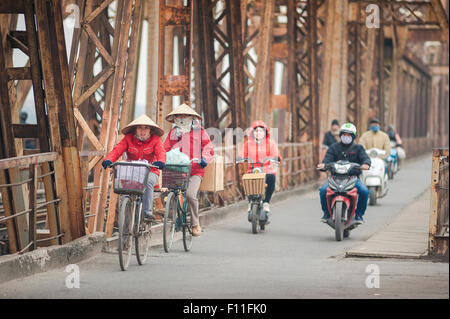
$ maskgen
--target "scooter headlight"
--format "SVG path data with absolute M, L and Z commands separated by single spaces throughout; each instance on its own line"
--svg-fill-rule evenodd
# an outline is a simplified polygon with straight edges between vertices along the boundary
M 348 171 L 351 165 L 349 164 L 342 165 L 340 164 L 334 164 L 334 166 L 336 173 L 341 174 L 346 174 Z
M 369 152 L 369 156 L 372 158 L 374 158 L 378 157 L 378 152 L 376 150 L 372 150 Z

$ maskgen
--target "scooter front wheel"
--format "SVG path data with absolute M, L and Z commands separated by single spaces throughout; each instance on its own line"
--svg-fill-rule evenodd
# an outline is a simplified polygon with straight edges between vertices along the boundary
M 257 234 L 258 233 L 260 228 L 259 215 L 259 206 L 257 203 L 253 203 L 251 207 L 252 227 L 252 232 L 253 234 Z
M 335 237 L 337 241 L 342 241 L 342 240 L 344 236 L 344 227 L 345 227 L 344 223 L 345 217 L 344 219 L 345 213 L 345 206 L 343 202 L 336 202 L 334 209 L 335 229 Z

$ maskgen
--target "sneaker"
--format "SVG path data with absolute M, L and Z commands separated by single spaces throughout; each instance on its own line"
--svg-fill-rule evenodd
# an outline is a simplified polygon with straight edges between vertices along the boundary
M 263 205 L 263 211 L 267 213 L 270 213 L 270 204 L 266 202 L 264 202 Z
M 362 224 L 364 223 L 363 218 L 362 216 L 356 215 L 355 218 L 355 223 L 358 224 Z
M 330 215 L 326 213 L 325 212 L 321 219 L 321 222 L 326 223 L 327 223 L 327 222 L 330 217 Z
M 264 212 L 266 213 L 266 217 L 265 224 L 266 225 L 270 224 L 270 219 L 271 213 L 269 212 Z

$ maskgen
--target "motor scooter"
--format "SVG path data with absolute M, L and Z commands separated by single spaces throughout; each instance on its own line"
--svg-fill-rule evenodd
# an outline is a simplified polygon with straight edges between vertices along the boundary
M 355 186 L 358 179 L 357 175 L 361 173 L 361 167 L 359 164 L 341 160 L 334 163 L 327 163 L 324 168 L 319 168 L 320 171 L 329 171 L 327 192 L 326 195 L 328 210 L 330 213 L 330 217 L 326 223 L 335 230 L 335 237 L 337 241 L 341 241 L 344 238 L 349 237 L 350 231 L 358 226 L 354 219 L 357 205 L 358 195 L 357 190 Z
M 270 162 L 277 168 L 280 162 L 276 159 L 271 158 L 267 158 L 261 162 L 253 161 L 247 158 L 242 159 L 237 159 L 238 164 L 247 162 L 250 165 L 251 173 L 247 173 L 242 176 L 244 192 L 248 198 L 250 209 L 248 212 L 248 220 L 252 225 L 252 233 L 257 234 L 260 230 L 264 231 L 269 222 L 267 213 L 263 209 L 263 202 L 266 185 L 265 180 L 265 173 L 263 173 L 263 167 L 266 162 Z
M 362 173 L 362 181 L 366 186 L 369 190 L 369 205 L 373 206 L 377 204 L 377 199 L 383 197 L 387 194 L 388 188 L 388 176 L 385 161 L 379 157 L 386 154 L 386 151 L 375 148 L 370 149 L 366 151 L 369 156 L 371 160 L 371 164 L 370 168 Z
M 391 141 L 391 150 L 390 154 L 386 159 L 387 167 L 388 179 L 393 179 L 395 174 L 397 173 L 399 168 L 398 163 L 398 153 L 396 147 L 396 142 Z

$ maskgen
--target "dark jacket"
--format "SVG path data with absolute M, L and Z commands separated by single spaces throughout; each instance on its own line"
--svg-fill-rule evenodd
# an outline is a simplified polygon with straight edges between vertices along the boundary
M 338 141 L 334 135 L 333 135 L 331 131 L 327 131 L 324 137 L 323 144 L 328 147 L 329 147 Z
M 322 162 L 325 164 L 339 161 L 340 160 L 347 160 L 350 162 L 357 163 L 361 165 L 366 164 L 371 165 L 371 161 L 364 148 L 362 145 L 353 143 L 349 145 L 345 145 L 340 142 L 334 144 L 329 147 Z

